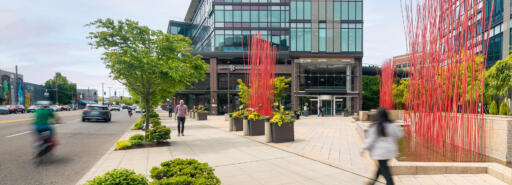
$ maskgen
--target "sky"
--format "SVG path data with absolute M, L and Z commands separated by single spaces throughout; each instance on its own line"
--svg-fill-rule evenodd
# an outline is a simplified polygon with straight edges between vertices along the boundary
M 38 84 L 42 84 L 47 80 L 54 76 L 55 72 L 60 72 L 80 88 L 89 88 L 101 90 L 102 82 L 108 97 L 110 87 L 112 96 L 116 89 L 119 95 L 128 94 L 120 83 L 111 79 L 108 71 L 101 60 L 101 50 L 94 49 L 89 46 L 86 37 L 92 29 L 83 25 L 99 18 L 131 19 L 151 28 L 166 31 L 169 19 L 182 20 L 186 13 L 190 0 L 14 0 L 0 0 L 0 69 L 14 72 L 15 66 L 17 64 L 19 73 L 24 75 L 24 81 Z M 364 32 L 363 36 L 364 52 L 363 64 L 379 65 L 388 58 L 405 53 L 405 44 L 399 0 L 364 0 Z

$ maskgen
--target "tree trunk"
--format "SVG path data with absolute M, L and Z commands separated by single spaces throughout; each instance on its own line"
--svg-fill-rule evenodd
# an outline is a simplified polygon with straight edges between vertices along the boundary
M 150 120 L 150 115 L 149 117 L 150 109 L 150 100 L 149 96 L 145 96 L 144 98 L 145 104 L 146 105 L 145 108 L 145 113 L 146 111 L 145 116 L 146 114 L 145 119 L 146 119 L 145 128 L 145 139 L 147 142 L 148 136 L 148 134 L 147 133 L 149 128 Z

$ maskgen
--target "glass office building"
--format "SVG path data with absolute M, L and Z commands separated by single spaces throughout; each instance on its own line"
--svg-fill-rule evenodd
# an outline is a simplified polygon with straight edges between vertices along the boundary
M 291 110 L 303 110 L 306 105 L 310 113 L 317 114 L 320 109 L 327 115 L 340 115 L 345 108 L 354 113 L 361 109 L 361 82 L 363 47 L 363 0 L 192 0 L 184 21 L 178 21 L 170 20 L 167 33 L 174 34 L 180 34 L 188 37 L 192 40 L 195 50 L 192 54 L 200 54 L 206 62 L 210 64 L 210 70 L 205 80 L 195 85 L 195 88 L 187 89 L 177 94 L 178 98 L 184 98 L 190 106 L 197 105 L 208 105 L 211 114 L 222 114 L 232 111 L 240 105 L 237 99 L 237 79 L 245 80 L 247 40 L 252 34 L 261 34 L 263 39 L 270 41 L 279 49 L 278 65 L 276 65 L 276 75 L 292 77 L 290 97 L 282 102 Z

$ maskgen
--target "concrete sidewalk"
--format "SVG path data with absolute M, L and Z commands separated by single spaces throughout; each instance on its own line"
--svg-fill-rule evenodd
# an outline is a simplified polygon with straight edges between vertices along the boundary
M 215 169 L 215 173 L 221 180 L 223 184 L 266 184 L 350 184 L 364 184 L 368 179 L 362 176 L 309 159 L 242 137 L 205 125 L 206 121 L 201 122 L 187 119 L 184 137 L 177 137 L 175 120 L 163 119 L 161 123 L 171 126 L 172 132 L 170 146 L 118 151 L 111 150 L 76 184 L 82 184 L 95 177 L 115 168 L 123 168 L 132 169 L 139 173 L 149 176 L 149 170 L 161 162 L 175 158 L 194 158 L 202 162 L 206 162 Z M 126 138 L 141 131 L 129 131 L 122 138 Z M 162 112 L 161 117 L 166 118 Z

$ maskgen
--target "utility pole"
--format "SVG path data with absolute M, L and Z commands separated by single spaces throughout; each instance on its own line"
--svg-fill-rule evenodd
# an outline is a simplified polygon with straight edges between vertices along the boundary
M 104 84 L 102 81 L 102 98 L 103 96 L 102 101 L 103 106 L 105 102 L 105 95 L 104 88 Z
M 55 76 L 56 86 L 56 105 L 59 105 L 58 98 L 58 90 L 59 92 L 58 87 L 58 77 L 56 72 Z
M 227 77 L 228 81 L 227 96 L 228 104 L 227 109 L 228 107 L 227 113 L 229 114 L 231 110 L 231 106 L 230 95 L 231 97 L 230 92 L 230 73 L 231 67 L 229 70 L 228 68 L 228 72 Z
M 109 102 L 107 103 L 110 103 L 110 98 L 112 97 L 111 94 L 111 88 L 113 87 L 108 87 L 109 91 Z
M 19 88 L 18 90 L 19 83 L 18 85 L 18 68 L 16 64 L 15 67 L 15 86 L 16 90 L 14 94 L 15 94 L 15 100 L 14 104 L 16 105 L 20 103 L 19 101 L 18 92 Z M 14 92 L 14 89 L 13 90 Z

